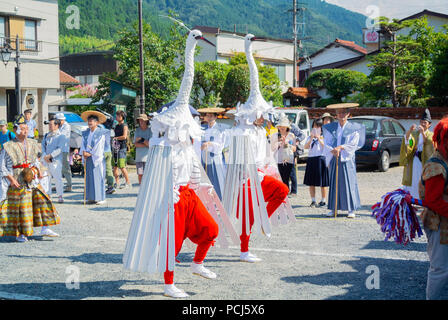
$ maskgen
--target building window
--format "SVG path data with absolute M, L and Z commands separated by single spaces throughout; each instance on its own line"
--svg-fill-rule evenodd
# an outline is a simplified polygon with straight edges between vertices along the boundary
M 285 64 L 281 64 L 265 63 L 265 65 L 269 66 L 275 69 L 275 73 L 276 73 L 280 81 L 285 82 L 286 80 L 286 68 Z
M 36 35 L 36 21 L 32 20 L 25 20 L 25 35 L 24 33 L 25 41 L 25 49 L 30 50 L 37 50 Z
M 0 47 L 4 47 L 5 46 L 6 28 L 6 21 L 5 17 L 1 17 L 0 15 Z

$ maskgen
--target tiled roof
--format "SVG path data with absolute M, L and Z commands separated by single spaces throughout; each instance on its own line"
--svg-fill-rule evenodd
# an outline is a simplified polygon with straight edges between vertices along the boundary
M 78 80 L 61 70 L 60 71 L 60 84 L 76 84 L 81 83 Z
M 355 41 L 350 41 L 338 39 L 336 39 L 335 42 L 336 43 L 343 45 L 343 46 L 351 48 L 361 53 L 366 54 L 367 54 L 367 49 L 358 45 L 353 42 Z
M 311 97 L 319 97 L 317 94 L 309 90 L 308 88 L 304 87 L 290 87 L 286 93 L 284 93 L 284 95 L 289 94 L 299 97 L 306 98 L 304 99 Z

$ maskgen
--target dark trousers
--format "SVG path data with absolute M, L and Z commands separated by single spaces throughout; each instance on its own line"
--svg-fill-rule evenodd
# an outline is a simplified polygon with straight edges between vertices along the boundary
M 293 194 L 297 194 L 297 176 L 296 169 L 296 165 L 294 162 L 294 164 L 291 171 L 290 178 L 291 183 L 290 188 L 291 193 Z M 288 185 L 289 187 L 289 182 Z
M 289 189 L 289 181 L 291 174 L 292 169 L 294 165 L 291 163 L 278 163 L 278 167 L 280 175 L 284 184 L 288 186 Z

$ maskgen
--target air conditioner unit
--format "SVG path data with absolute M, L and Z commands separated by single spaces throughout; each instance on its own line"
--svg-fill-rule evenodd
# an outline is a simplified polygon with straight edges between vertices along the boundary
M 26 98 L 26 104 L 28 109 L 33 109 L 35 105 L 35 98 L 32 94 L 28 94 Z

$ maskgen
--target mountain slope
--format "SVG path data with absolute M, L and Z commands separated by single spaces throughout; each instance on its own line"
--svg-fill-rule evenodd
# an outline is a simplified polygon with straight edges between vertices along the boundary
M 154 31 L 165 36 L 171 22 L 158 16 L 162 14 L 167 15 L 170 10 L 178 14 L 180 19 L 184 21 L 188 26 L 203 25 L 219 27 L 225 30 L 234 30 L 235 27 L 238 32 L 250 32 L 257 35 L 281 38 L 292 38 L 292 13 L 287 11 L 292 8 L 292 1 L 286 0 L 144 0 L 144 20 L 152 25 Z M 60 0 L 60 35 L 75 36 L 92 36 L 102 39 L 116 39 L 118 31 L 131 26 L 138 19 L 137 10 L 137 1 L 133 0 Z M 361 30 L 365 23 L 365 16 L 319 0 L 300 0 L 306 3 L 305 25 L 306 37 L 312 37 L 303 42 L 305 51 L 309 54 L 321 48 L 336 38 L 347 40 L 352 40 L 361 45 Z M 80 8 L 81 16 L 81 30 L 68 30 L 65 25 L 65 18 L 69 15 L 64 12 L 69 4 L 75 4 Z

